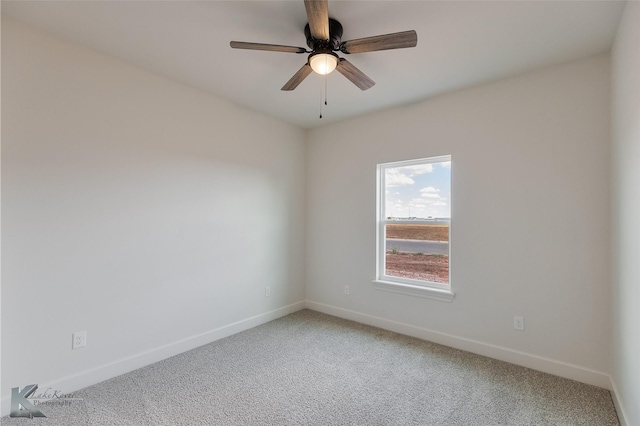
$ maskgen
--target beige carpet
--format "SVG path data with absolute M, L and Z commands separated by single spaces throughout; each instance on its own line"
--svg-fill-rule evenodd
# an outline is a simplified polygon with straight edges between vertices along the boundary
M 66 407 L 40 406 L 47 418 L 30 419 L 2 418 L 2 425 L 312 425 L 590 425 L 596 426 L 619 425 L 610 394 L 606 390 L 538 372 L 525 368 L 307 310 L 291 315 L 82 390 L 72 396 L 83 399 Z

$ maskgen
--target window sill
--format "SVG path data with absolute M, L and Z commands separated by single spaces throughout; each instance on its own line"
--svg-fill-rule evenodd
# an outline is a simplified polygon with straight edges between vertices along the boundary
M 426 298 L 446 302 L 452 302 L 456 294 L 448 290 L 419 286 L 395 282 L 388 281 L 374 280 L 372 283 L 374 288 L 385 291 Z

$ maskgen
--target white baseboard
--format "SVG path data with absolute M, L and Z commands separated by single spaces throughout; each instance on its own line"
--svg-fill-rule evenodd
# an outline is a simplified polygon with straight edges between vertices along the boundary
M 126 373 L 212 342 L 252 328 L 300 310 L 305 308 L 305 302 L 303 301 L 286 306 L 239 321 L 202 333 L 192 336 L 140 353 L 69 376 L 61 378 L 49 383 L 38 384 L 40 389 L 48 388 L 62 390 L 65 394 L 70 393 Z M 10 411 L 10 396 L 2 399 L 1 404 L 1 416 L 7 416 Z
M 618 417 L 621 426 L 630 426 L 631 424 L 627 419 L 626 413 L 623 406 L 622 402 L 619 398 L 619 394 L 618 389 L 613 378 L 611 376 L 611 392 L 613 401 Z
M 386 319 L 308 300 L 305 304 L 306 308 L 342 318 L 425 340 L 507 362 L 584 383 L 611 390 L 612 383 L 609 374 L 567 363 L 478 341 Z

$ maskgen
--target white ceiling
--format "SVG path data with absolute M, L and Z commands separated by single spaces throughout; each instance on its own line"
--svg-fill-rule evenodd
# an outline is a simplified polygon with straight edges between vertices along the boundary
M 624 3 L 615 1 L 329 1 L 329 15 L 343 23 L 345 40 L 413 29 L 417 31 L 419 45 L 415 48 L 348 55 L 348 59 L 376 82 L 375 87 L 362 92 L 337 72 L 328 76 L 328 106 L 324 108 L 324 119 L 319 119 L 323 78 L 312 73 L 293 93 L 279 90 L 306 61 L 306 55 L 231 49 L 228 41 L 236 40 L 306 47 L 303 30 L 307 17 L 302 0 L 274 1 L 3 1 L 2 13 L 60 36 L 109 54 L 146 69 L 305 128 L 314 127 L 383 108 L 411 103 L 449 91 L 608 51 L 613 41 Z

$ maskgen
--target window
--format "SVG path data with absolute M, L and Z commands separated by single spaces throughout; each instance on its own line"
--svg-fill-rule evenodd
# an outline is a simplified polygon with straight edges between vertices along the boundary
M 450 247 L 449 240 L 451 221 L 451 155 L 430 158 L 382 164 L 378 165 L 377 277 L 373 284 L 380 289 L 448 301 L 452 301 L 454 294 L 451 290 L 449 269 Z

